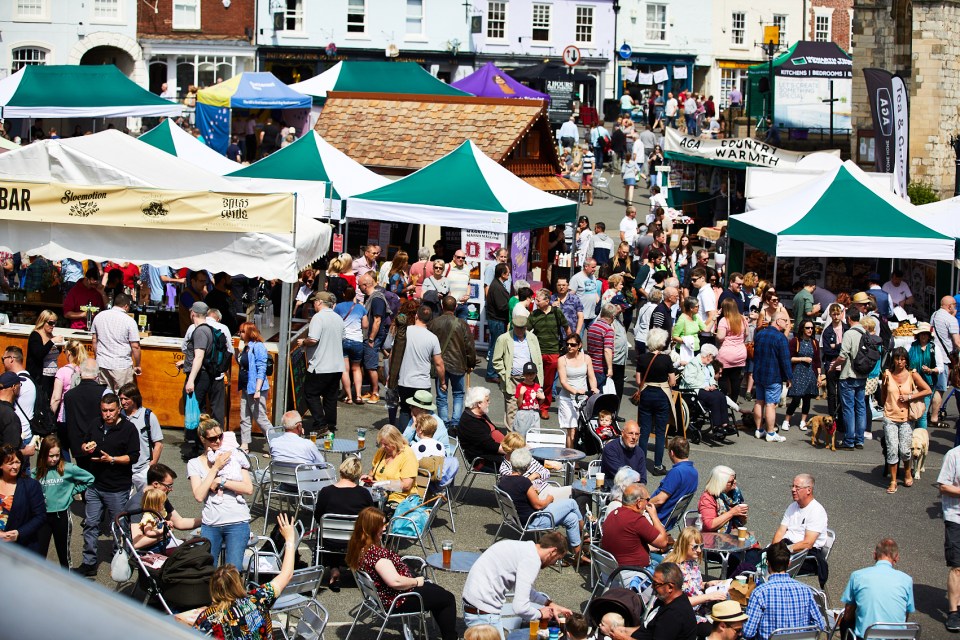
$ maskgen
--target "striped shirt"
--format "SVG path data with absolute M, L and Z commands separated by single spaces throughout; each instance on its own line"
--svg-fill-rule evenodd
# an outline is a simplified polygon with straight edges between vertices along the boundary
M 449 294 L 458 300 L 468 293 L 470 277 L 470 269 L 464 264 L 463 268 L 458 268 L 451 263 L 446 277 L 449 285 Z
M 592 361 L 595 373 L 605 374 L 607 370 L 604 354 L 605 349 L 614 350 L 614 330 L 612 325 L 601 319 L 599 319 L 591 324 L 587 332 L 587 351 Z
M 595 164 L 595 155 L 591 152 L 586 152 L 582 157 L 582 173 L 585 175 L 590 175 L 594 172 Z

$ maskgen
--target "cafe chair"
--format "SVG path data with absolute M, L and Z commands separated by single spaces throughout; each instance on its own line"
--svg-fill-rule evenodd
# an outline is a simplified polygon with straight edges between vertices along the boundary
M 382 620 L 376 640 L 380 639 L 388 623 L 392 620 L 400 620 L 403 627 L 403 638 L 411 637 L 410 623 L 418 623 L 421 638 L 426 639 L 426 621 L 422 598 L 419 593 L 411 592 L 402 594 L 405 599 L 415 599 L 419 605 L 417 611 L 405 612 L 394 611 L 396 602 L 395 600 L 388 609 L 384 608 L 376 589 L 373 579 L 365 571 L 355 571 L 354 575 L 362 597 L 357 613 L 344 640 L 348 640 L 358 622 L 367 614 L 372 615 L 375 621 Z
M 301 619 L 304 609 L 316 601 L 317 592 L 319 591 L 325 571 L 324 567 L 320 565 L 296 570 L 285 588 L 270 610 L 271 616 L 282 614 L 286 615 L 285 633 L 289 633 L 292 621 Z
M 494 543 L 498 541 L 501 531 L 505 526 L 519 534 L 521 540 L 528 534 L 539 534 L 548 532 L 556 527 L 553 515 L 545 511 L 536 511 L 529 516 L 526 522 L 521 521 L 515 505 L 509 495 L 500 488 L 495 486 L 494 490 L 501 513 L 503 519 L 494 537 Z M 534 526 L 530 524 L 541 515 L 546 517 L 550 522 L 546 525 Z
M 530 428 L 525 435 L 526 446 L 531 449 L 538 447 L 566 447 L 566 434 L 563 429 L 553 428 Z
M 256 535 L 251 533 L 250 539 L 244 553 L 242 572 L 244 580 L 256 585 L 260 585 L 279 574 L 282 566 L 282 555 L 273 539 L 265 535 Z M 296 521 L 294 527 L 296 533 L 295 544 L 299 551 L 299 546 L 305 535 L 302 522 Z
M 684 521 L 682 515 L 686 513 L 689 506 L 696 492 L 692 492 L 680 497 L 673 507 L 670 513 L 664 521 L 664 527 L 668 532 L 679 525 L 682 528 Z
M 836 532 L 828 527 L 826 530 L 826 539 L 822 551 L 823 562 L 828 562 L 833 547 L 836 541 Z M 816 556 L 810 555 L 809 558 L 810 562 L 805 562 L 806 566 L 802 565 L 798 573 L 798 577 L 818 576 L 817 567 L 819 560 Z
M 826 593 L 822 590 L 813 587 L 809 587 L 812 591 L 817 606 L 826 623 L 826 634 L 827 640 L 831 640 L 834 634 L 838 631 L 840 622 L 843 614 L 844 609 L 838 609 L 832 610 L 828 607 L 828 603 Z
M 473 486 L 474 481 L 478 478 L 483 477 L 487 477 L 492 478 L 495 484 L 499 476 L 497 469 L 487 470 L 488 469 L 479 470 L 475 467 L 484 463 L 483 457 L 477 457 L 472 460 L 468 460 L 464 451 L 458 442 L 457 449 L 460 453 L 462 465 L 466 473 L 465 481 L 461 485 L 456 497 L 457 504 L 463 504 L 466 494 Z
M 287 631 L 278 625 L 274 629 L 280 632 L 284 640 L 319 640 L 323 639 L 323 633 L 329 619 L 329 612 L 317 599 L 313 599 L 300 610 L 300 617 L 294 630 L 293 636 L 288 635 Z
M 297 489 L 297 478 L 296 474 L 297 464 L 277 462 L 272 459 L 264 480 L 266 488 L 266 496 L 264 503 L 263 534 L 266 534 L 271 506 L 274 500 L 278 499 L 281 505 L 288 505 L 294 500 L 299 500 L 299 493 Z
M 641 584 L 647 584 L 652 587 L 652 576 L 647 569 L 633 566 L 620 566 L 614 556 L 609 552 L 599 547 L 591 547 L 591 576 L 592 590 L 582 612 L 586 613 L 592 601 L 599 595 L 611 588 L 629 588 L 629 584 L 635 576 L 641 574 Z M 644 601 L 645 607 L 649 604 L 645 599 Z
M 297 505 L 292 519 L 297 520 L 301 509 L 305 509 L 309 514 L 310 524 L 308 530 L 313 530 L 315 523 L 314 511 L 316 507 L 318 495 L 321 489 L 336 482 L 334 467 L 328 464 L 299 464 L 295 470 L 298 499 Z
M 787 574 L 791 577 L 796 578 L 798 575 L 808 555 L 808 550 L 802 550 L 791 555 L 787 570 Z
M 819 629 L 815 626 L 800 627 L 777 629 L 769 636 L 769 640 L 818 640 Z
M 324 554 L 335 554 L 342 555 L 345 551 L 352 534 L 358 515 L 332 514 L 323 514 L 320 519 L 314 554 L 314 563 L 319 564 L 323 558 Z
M 865 630 L 863 640 L 914 640 L 920 637 L 920 625 L 915 622 L 902 622 L 900 623 L 876 623 L 872 625 Z M 848 638 L 854 638 L 852 630 L 848 633 Z
M 428 554 L 424 541 L 429 537 L 434 552 L 439 550 L 432 532 L 433 523 L 440 508 L 438 499 L 430 504 L 429 500 L 417 509 L 428 509 L 428 514 L 425 523 L 421 527 L 413 517 L 397 512 L 389 521 L 384 537 L 384 546 L 398 552 L 402 540 L 420 546 L 424 559 Z M 404 523 L 404 532 L 398 532 L 394 527 L 400 523 Z

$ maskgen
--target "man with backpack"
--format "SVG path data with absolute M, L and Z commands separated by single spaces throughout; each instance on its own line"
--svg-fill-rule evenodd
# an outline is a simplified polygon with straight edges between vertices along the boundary
M 182 368 L 187 377 L 184 387 L 185 396 L 194 394 L 202 413 L 209 399 L 210 403 L 209 414 L 223 426 L 224 416 L 224 389 L 212 389 L 218 378 L 225 370 L 223 365 L 229 366 L 229 353 L 223 332 L 208 324 L 206 319 L 210 309 L 206 303 L 197 301 L 190 307 L 190 318 L 192 323 L 185 335 L 182 349 L 184 354 Z M 202 449 L 196 430 L 192 430 L 194 450 L 184 459 L 196 457 Z
M 369 272 L 358 277 L 358 287 L 365 297 L 364 303 L 368 324 L 363 346 L 363 367 L 367 372 L 370 378 L 370 391 L 360 397 L 366 402 L 372 404 L 379 404 L 379 356 L 390 327 L 393 318 L 399 305 L 395 308 L 388 304 L 387 293 L 396 298 L 396 295 L 377 286 L 374 275 Z
M 859 310 L 850 307 L 847 311 L 847 318 L 850 329 L 843 334 L 840 354 L 834 364 L 834 369 L 840 371 L 839 391 L 845 429 L 844 439 L 838 450 L 849 451 L 863 448 L 864 435 L 866 426 L 865 384 L 868 376 L 880 358 L 879 346 L 880 338 L 867 333 L 860 323 L 861 315 Z
M 140 437 L 140 456 L 138 460 L 133 466 L 133 475 L 132 480 L 135 491 L 142 492 L 148 481 L 147 476 L 149 467 L 158 463 L 163 446 L 163 435 L 158 418 L 150 409 L 142 406 L 143 400 L 138 388 L 134 383 L 127 383 L 120 388 L 118 395 L 122 409 L 122 415 L 128 419 L 137 430 Z

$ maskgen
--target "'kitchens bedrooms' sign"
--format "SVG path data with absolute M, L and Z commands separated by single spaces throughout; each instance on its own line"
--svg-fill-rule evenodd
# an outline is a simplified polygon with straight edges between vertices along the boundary
M 46 223 L 96 225 L 101 226 L 225 232 L 234 233 L 257 232 L 277 234 L 292 234 L 296 196 L 289 194 L 194 192 L 147 188 L 134 188 L 111 185 L 93 186 L 0 179 L 0 219 Z
M 787 151 L 750 138 L 708 139 L 684 135 L 671 128 L 667 128 L 664 145 L 664 150 L 668 155 L 683 156 L 694 162 L 698 159 L 705 162 L 730 163 L 767 167 L 786 167 L 795 165 L 810 153 Z M 839 150 L 819 151 L 839 157 Z

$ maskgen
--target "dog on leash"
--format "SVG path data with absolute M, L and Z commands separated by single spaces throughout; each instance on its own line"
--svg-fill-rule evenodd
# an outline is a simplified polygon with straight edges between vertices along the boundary
M 920 479 L 921 471 L 925 470 L 925 461 L 929 447 L 929 434 L 927 429 L 919 428 L 913 430 L 911 446 L 911 453 L 913 473 L 914 479 Z
M 811 432 L 811 445 L 816 447 L 822 433 L 822 442 L 824 446 L 836 451 L 835 441 L 837 428 L 834 418 L 830 416 L 816 416 L 807 421 L 807 426 Z

